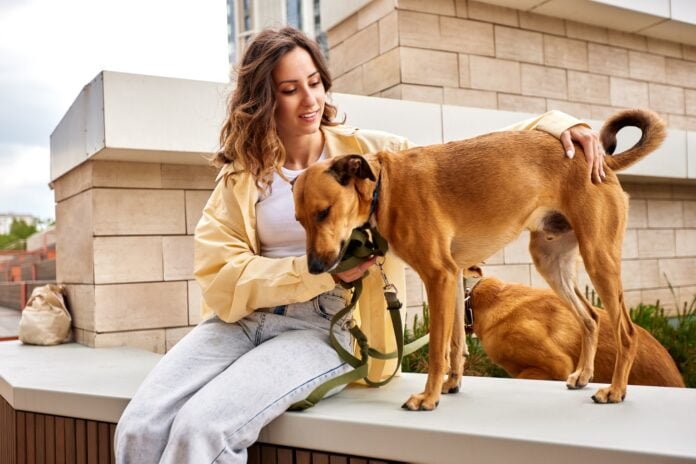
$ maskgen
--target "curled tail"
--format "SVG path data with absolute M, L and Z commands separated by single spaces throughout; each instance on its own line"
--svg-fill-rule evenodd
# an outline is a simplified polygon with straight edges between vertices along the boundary
M 631 148 L 619 154 L 605 157 L 606 164 L 614 171 L 622 170 L 630 166 L 659 147 L 666 136 L 665 124 L 657 114 L 649 110 L 643 109 L 631 109 L 618 112 L 611 116 L 604 124 L 600 132 L 600 140 L 607 154 L 612 154 L 616 148 L 616 135 L 622 127 L 633 126 L 640 128 L 642 132 L 640 140 Z

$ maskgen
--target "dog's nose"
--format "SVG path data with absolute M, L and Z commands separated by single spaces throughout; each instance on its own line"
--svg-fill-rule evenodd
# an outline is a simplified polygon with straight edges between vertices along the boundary
M 308 256 L 308 269 L 311 274 L 319 274 L 324 272 L 325 268 L 323 263 L 313 251 Z

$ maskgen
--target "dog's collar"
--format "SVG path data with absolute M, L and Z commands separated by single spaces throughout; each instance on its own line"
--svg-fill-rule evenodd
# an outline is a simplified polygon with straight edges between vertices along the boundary
M 370 211 L 367 222 L 374 228 L 376 228 L 376 218 L 373 219 L 373 215 L 375 214 L 378 204 L 379 196 L 379 192 L 381 184 L 381 170 L 380 170 L 374 191 L 373 190 L 373 195 L 370 207 Z
M 475 287 L 481 282 L 482 278 L 464 278 L 465 294 L 465 306 L 464 310 L 465 322 L 465 329 L 469 329 L 473 327 L 474 321 L 472 298 L 472 294 Z

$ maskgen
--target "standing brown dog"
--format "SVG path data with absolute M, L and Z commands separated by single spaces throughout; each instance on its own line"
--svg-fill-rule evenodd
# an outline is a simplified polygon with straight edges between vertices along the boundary
M 628 376 L 637 349 L 635 331 L 624 305 L 620 271 L 622 242 L 629 204 L 614 172 L 629 166 L 656 149 L 665 137 L 664 123 L 654 113 L 644 110 L 627 110 L 612 116 L 601 130 L 601 140 L 608 154 L 614 151 L 618 129 L 631 125 L 642 129 L 641 141 L 624 153 L 605 159 L 606 180 L 600 184 L 591 183 L 588 164 L 579 155 L 572 159 L 564 158 L 562 147 L 554 137 L 538 131 L 500 132 L 452 143 L 417 148 L 398 153 L 381 152 L 365 156 L 349 155 L 315 163 L 299 176 L 294 185 L 296 216 L 307 232 L 307 253 L 310 272 L 321 273 L 332 269 L 341 258 L 340 251 L 354 228 L 370 221 L 388 241 L 393 251 L 417 272 L 425 284 L 431 313 L 429 370 L 425 390 L 410 397 L 403 406 L 411 410 L 432 410 L 437 406 L 441 392 L 457 392 L 463 369 L 462 343 L 449 343 L 461 340 L 462 325 L 455 320 L 455 302 L 462 270 L 481 262 L 518 236 L 525 227 L 532 230 L 530 248 L 536 267 L 559 296 L 572 306 L 583 331 L 581 354 L 575 371 L 566 380 L 570 388 L 583 388 L 593 376 L 594 357 L 597 345 L 597 314 L 576 286 L 576 259 L 579 251 L 592 281 L 610 316 L 618 352 L 610 387 L 599 389 L 592 398 L 598 403 L 617 403 L 625 397 Z M 373 215 L 371 211 L 374 191 L 379 199 Z
M 484 277 L 470 290 L 470 306 L 473 316 L 473 330 L 479 339 L 487 355 L 511 375 L 517 378 L 552 380 L 565 380 L 572 372 L 580 356 L 582 333 L 568 306 L 551 290 L 534 288 L 518 284 L 506 283 L 494 277 Z M 639 326 L 635 326 L 637 345 L 636 356 L 628 380 L 628 384 L 677 387 L 684 387 L 684 382 L 674 361 L 665 348 L 648 332 Z M 611 323 L 606 311 L 594 308 L 599 317 L 599 329 L 598 346 L 594 366 L 594 381 L 602 383 L 610 382 L 616 358 L 616 349 L 611 331 Z

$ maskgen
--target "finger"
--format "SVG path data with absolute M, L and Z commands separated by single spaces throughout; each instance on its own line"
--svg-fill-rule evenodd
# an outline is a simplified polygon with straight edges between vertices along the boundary
M 374 264 L 376 263 L 377 257 L 372 257 L 367 261 L 363 263 L 358 266 L 361 272 L 362 273 Z
M 593 140 L 589 137 L 583 137 L 580 142 L 583 148 L 585 154 L 586 160 L 590 169 L 589 170 L 590 181 L 592 182 L 594 172 L 595 148 Z
M 602 179 L 606 179 L 606 174 L 604 168 L 604 159 L 605 153 L 602 145 L 600 141 L 598 139 L 597 141 L 597 156 L 599 163 L 599 165 L 600 175 Z
M 567 157 L 571 159 L 574 157 L 575 153 L 574 147 L 571 135 L 569 130 L 565 130 L 561 135 L 561 140 Z
M 593 168 L 594 176 L 598 183 L 602 183 L 601 170 L 602 165 L 602 161 L 601 157 L 599 153 L 598 141 L 593 137 L 593 143 L 595 155 L 593 162 Z

